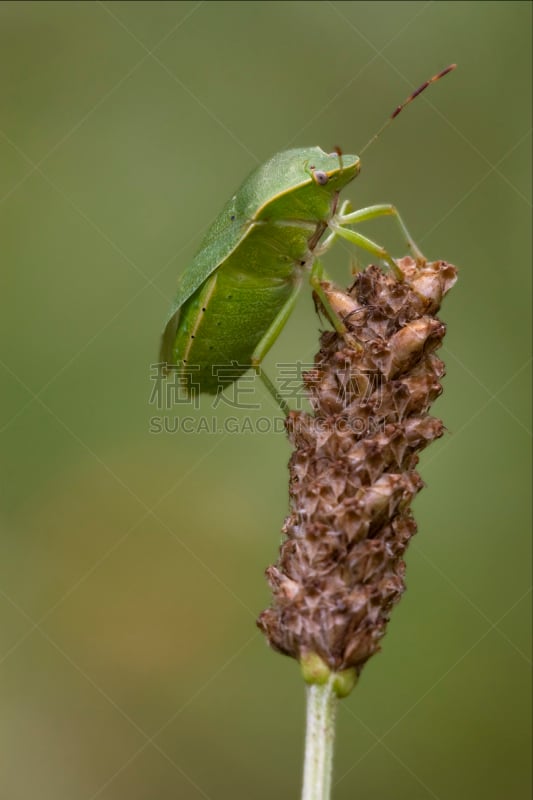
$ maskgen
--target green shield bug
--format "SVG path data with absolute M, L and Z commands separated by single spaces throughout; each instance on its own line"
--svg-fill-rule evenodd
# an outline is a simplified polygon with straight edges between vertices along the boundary
M 396 271 L 396 264 L 386 249 L 348 227 L 378 217 L 390 215 L 396 219 L 415 258 L 424 259 L 394 206 L 381 204 L 351 212 L 348 200 L 340 203 L 339 194 L 360 172 L 360 157 L 355 155 L 341 155 L 340 150 L 329 154 L 318 147 L 291 149 L 277 154 L 253 171 L 223 209 L 210 227 L 195 258 L 183 275 L 162 336 L 160 358 L 163 374 L 174 367 L 186 369 L 198 391 L 214 394 L 254 367 L 285 411 L 285 405 L 260 367 L 263 358 L 275 341 L 289 316 L 306 275 L 336 329 L 343 331 L 342 321 L 330 307 L 321 286 L 324 274 L 320 258 L 340 236 L 387 262 Z M 368 144 L 372 143 L 395 117 L 426 88 L 456 67 L 451 65 L 420 86 L 398 107 Z

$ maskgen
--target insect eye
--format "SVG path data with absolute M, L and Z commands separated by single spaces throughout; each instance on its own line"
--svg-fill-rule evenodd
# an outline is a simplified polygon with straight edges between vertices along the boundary
M 326 172 L 318 170 L 313 172 L 313 175 L 315 182 L 321 185 L 325 185 L 328 182 L 329 178 Z

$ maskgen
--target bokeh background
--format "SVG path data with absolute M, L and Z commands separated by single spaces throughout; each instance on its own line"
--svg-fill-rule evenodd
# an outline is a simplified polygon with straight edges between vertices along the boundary
M 179 275 L 194 253 L 208 224 L 251 169 L 281 148 L 318 144 L 357 152 L 410 90 L 453 60 L 460 68 L 416 102 L 365 155 L 362 174 L 348 191 L 355 205 L 394 201 L 427 255 L 457 263 L 461 275 L 441 314 L 450 327 L 443 353 L 449 371 L 436 409 L 450 432 L 421 457 L 421 471 L 428 487 L 415 501 L 419 532 L 408 553 L 408 592 L 394 614 L 381 654 L 368 664 L 358 688 L 340 707 L 334 798 L 404 799 L 529 798 L 530 636 L 529 411 L 531 63 L 531 5 L 526 2 L 11 2 L 1 4 L 0 234 L 2 245 L 2 519 L 0 580 L 2 729 L 0 795 L 7 800 L 145 800 L 298 797 L 303 743 L 304 695 L 296 664 L 268 650 L 254 619 L 270 600 L 262 572 L 276 557 L 287 500 L 288 445 L 281 433 L 153 433 L 150 366 L 156 359 L 159 333 Z M 308 361 L 316 348 L 318 325 L 307 291 L 267 362 Z M 392 221 L 369 225 L 366 231 L 400 255 L 404 252 Z M 350 249 L 339 245 L 327 263 L 336 280 L 346 285 Z M 207 397 L 194 415 L 219 421 L 244 414 L 221 404 L 214 412 Z M 246 412 L 252 418 L 278 415 L 259 387 L 260 410 Z

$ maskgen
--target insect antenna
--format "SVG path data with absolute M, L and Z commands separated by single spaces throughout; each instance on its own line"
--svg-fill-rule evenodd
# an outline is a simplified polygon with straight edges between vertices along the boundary
M 332 155 L 336 154 L 338 158 L 339 162 L 339 167 L 342 174 L 343 166 L 342 150 L 338 145 L 333 148 L 333 152 L 330 154 Z
M 376 141 L 390 124 L 400 113 L 404 108 L 408 105 L 433 83 L 439 80 L 456 68 L 457 64 L 451 64 L 429 79 L 422 84 L 407 97 L 405 101 L 398 106 L 377 132 L 367 143 L 360 152 L 361 156 L 368 148 L 368 147 Z

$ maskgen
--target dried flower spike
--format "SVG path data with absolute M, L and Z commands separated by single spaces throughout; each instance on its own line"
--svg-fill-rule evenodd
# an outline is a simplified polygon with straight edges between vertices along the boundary
M 409 257 L 397 261 L 402 280 L 371 266 L 358 275 L 348 293 L 323 283 L 324 294 L 333 310 L 345 321 L 346 333 L 323 332 L 314 368 L 303 376 L 314 413 L 290 412 L 286 422 L 289 439 L 295 448 L 290 460 L 290 514 L 283 527 L 284 539 L 277 564 L 266 570 L 274 601 L 257 621 L 273 648 L 300 661 L 306 681 L 319 685 L 335 674 L 335 692 L 341 697 L 349 692 L 366 661 L 378 651 L 392 608 L 404 592 L 404 552 L 417 527 L 409 507 L 423 483 L 416 470 L 419 452 L 443 433 L 443 422 L 427 414 L 432 401 L 440 394 L 444 365 L 435 353 L 445 335 L 445 326 L 435 315 L 445 294 L 456 281 L 456 268 L 444 262 L 420 264 Z

